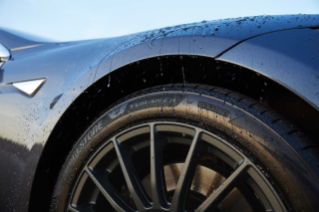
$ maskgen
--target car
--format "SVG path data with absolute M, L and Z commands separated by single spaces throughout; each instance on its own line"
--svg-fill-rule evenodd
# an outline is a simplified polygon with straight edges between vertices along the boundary
M 120 37 L 70 42 L 48 41 L 4 28 L 0 29 L 0 184 L 0 211 L 8 212 L 43 211 L 95 212 L 104 211 L 171 211 L 203 211 L 317 211 L 319 207 L 319 149 L 319 15 L 260 16 L 211 21 L 173 26 Z

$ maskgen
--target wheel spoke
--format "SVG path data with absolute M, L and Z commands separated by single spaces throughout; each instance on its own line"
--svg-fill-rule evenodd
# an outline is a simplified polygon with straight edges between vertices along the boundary
M 197 164 L 202 152 L 202 150 L 200 147 L 199 143 L 201 139 L 201 132 L 197 130 L 196 131 L 191 146 L 182 169 L 180 175 L 174 194 L 170 210 L 168 211 L 173 212 L 185 211 L 183 210 L 184 206 L 186 202 L 186 198 L 188 194 L 193 178 L 196 168 Z
M 164 147 L 167 142 L 165 139 L 161 139 L 161 138 L 157 133 L 154 125 L 150 125 L 151 139 L 150 145 L 151 147 L 151 185 L 152 191 L 153 209 L 161 209 L 162 207 L 167 208 L 168 206 L 166 198 L 166 186 L 163 166 L 163 151 Z
M 91 204 L 89 206 L 85 206 L 76 208 L 74 208 L 71 206 L 70 205 L 68 211 L 71 212 L 94 212 L 93 207 L 95 205 Z
M 113 142 L 119 162 L 123 172 L 127 185 L 134 202 L 135 202 L 138 211 L 143 211 L 147 208 L 150 208 L 150 203 L 146 195 L 146 193 L 137 174 L 133 164 L 132 161 L 131 156 L 134 151 L 133 148 L 124 146 L 119 143 L 117 139 L 114 139 Z
M 247 161 L 247 164 L 244 160 L 245 163 L 243 163 L 226 179 L 223 184 L 220 185 L 215 192 L 213 192 L 198 208 L 194 211 L 199 212 L 206 212 L 209 207 L 217 204 L 224 199 L 229 192 L 234 188 L 234 184 L 236 180 L 243 172 L 248 166 L 248 162 L 250 161 Z
M 69 212 L 81 212 L 81 210 L 80 209 L 76 209 L 71 206 L 69 206 L 68 211 Z
M 109 172 L 107 171 L 94 171 L 90 170 L 87 166 L 86 171 L 89 176 L 98 188 L 100 191 L 109 202 L 116 211 L 121 212 L 125 212 L 127 211 L 132 212 L 134 211 L 125 201 L 122 197 L 117 190 L 114 189 L 114 188 L 107 179 L 108 179 Z M 82 210 L 79 211 L 82 212 Z

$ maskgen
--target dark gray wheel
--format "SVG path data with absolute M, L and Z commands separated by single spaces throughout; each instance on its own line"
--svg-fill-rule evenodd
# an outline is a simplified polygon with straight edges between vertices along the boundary
M 315 195 L 319 195 L 317 169 L 310 168 L 317 159 L 312 156 L 314 150 L 300 154 L 303 145 L 313 144 L 300 134 L 293 135 L 289 130 L 292 126 L 281 118 L 276 124 L 272 119 L 279 116 L 258 103 L 243 96 L 220 88 L 167 86 L 153 89 L 135 94 L 119 102 L 100 116 L 82 136 L 75 145 L 63 167 L 57 181 L 51 204 L 51 211 L 95 212 L 104 211 L 179 211 L 195 211 L 199 212 L 210 211 L 238 211 L 242 212 L 257 211 L 285 211 L 289 209 L 311 211 L 318 206 Z

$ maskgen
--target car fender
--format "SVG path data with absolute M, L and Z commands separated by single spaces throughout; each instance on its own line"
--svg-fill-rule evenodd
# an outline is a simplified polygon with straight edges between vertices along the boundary
M 139 60 L 151 57 L 175 54 L 199 55 L 217 58 L 233 47 L 250 38 L 275 31 L 287 29 L 313 27 L 318 26 L 318 15 L 301 15 L 297 16 L 266 16 L 252 17 L 196 23 L 176 26 L 115 38 L 80 42 L 45 44 L 28 48 L 22 48 L 27 46 L 12 45 L 16 49 L 10 49 L 13 57 L 1 67 L 0 98 L 0 136 L 0 144 L 3 157 L 0 161 L 3 173 L 7 173 L 0 179 L 0 190 L 5 197 L 0 200 L 0 206 L 5 207 L 3 211 L 27 211 L 32 186 L 39 159 L 52 131 L 62 116 L 76 98 L 95 82 L 118 68 Z M 12 86 L 12 83 L 26 80 L 44 78 L 46 81 L 36 95 L 32 97 L 25 95 Z
M 256 37 L 243 42 L 226 52 L 217 59 L 223 61 L 239 65 L 240 66 L 245 67 L 269 78 L 282 85 L 286 88 L 294 93 L 307 102 L 319 112 L 319 31 L 308 28 L 304 29 L 295 29 L 276 32 L 271 33 Z

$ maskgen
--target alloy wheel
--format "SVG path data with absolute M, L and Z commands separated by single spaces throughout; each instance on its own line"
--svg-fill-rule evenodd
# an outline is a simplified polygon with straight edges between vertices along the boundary
M 165 211 L 169 212 L 194 211 L 200 212 L 211 211 L 285 211 L 285 207 L 277 192 L 263 173 L 239 148 L 231 144 L 225 139 L 199 127 L 184 123 L 155 121 L 131 127 L 104 141 L 98 149 L 93 151 L 89 158 L 80 171 L 71 191 L 67 210 L 73 212 L 126 211 L 153 212 Z

